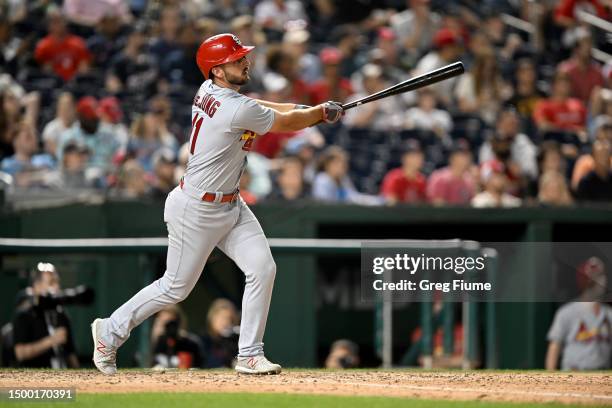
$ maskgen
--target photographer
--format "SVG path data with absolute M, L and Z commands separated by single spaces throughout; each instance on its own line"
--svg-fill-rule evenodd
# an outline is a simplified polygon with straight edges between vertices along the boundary
M 238 313 L 233 303 L 226 299 L 221 299 L 214 300 L 209 309 L 207 315 L 207 329 L 202 338 L 204 349 L 205 368 L 233 367 L 235 364 L 235 358 L 238 353 L 239 318 Z
M 357 344 L 350 340 L 345 339 L 341 339 L 335 341 L 332 345 L 328 356 L 325 362 L 325 367 L 333 369 L 342 369 L 355 368 L 359 367 L 360 362 L 359 353 L 359 348 Z
M 58 274 L 53 264 L 40 262 L 32 272 L 31 277 L 31 287 L 27 288 L 18 305 L 17 312 L 13 321 L 13 333 L 14 353 L 20 367 L 40 368 L 44 367 L 57 369 L 70 367 L 78 368 L 79 364 L 75 354 L 75 350 L 70 322 L 60 303 L 48 300 L 54 295 L 60 293 L 60 283 Z
M 190 333 L 186 329 L 186 320 L 182 311 L 177 305 L 171 305 L 159 311 L 156 317 L 153 326 L 151 337 L 153 348 L 153 359 L 154 367 L 159 368 L 179 368 L 183 369 L 198 368 L 202 366 L 202 347 L 198 337 Z

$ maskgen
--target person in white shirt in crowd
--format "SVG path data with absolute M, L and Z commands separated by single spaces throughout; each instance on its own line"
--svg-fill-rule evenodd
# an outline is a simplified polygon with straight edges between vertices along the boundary
M 76 121 L 76 112 L 74 98 L 70 92 L 62 92 L 58 99 L 56 107 L 56 114 L 55 118 L 46 124 L 42 133 L 42 138 L 44 145 L 44 149 L 48 154 L 55 156 L 57 149 L 57 144 L 61 134 L 73 126 Z
M 517 207 L 521 205 L 521 200 L 511 195 L 506 192 L 508 180 L 505 171 L 504 166 L 500 161 L 493 160 L 486 163 L 481 169 L 481 179 L 485 190 L 473 197 L 471 202 L 472 206 L 477 208 L 496 207 L 501 207 L 506 208 Z
M 430 10 L 430 0 L 406 0 L 406 10 L 392 16 L 390 22 L 393 29 L 402 48 L 413 54 L 414 59 L 422 54 L 430 49 L 435 34 L 440 26 L 441 20 L 439 15 Z
M 442 28 L 436 32 L 433 39 L 434 49 L 419 60 L 413 74 L 416 76 L 421 75 L 457 61 L 463 50 L 462 40 L 459 35 L 450 29 L 446 28 Z M 440 82 L 431 86 L 431 87 L 437 94 L 439 100 L 446 106 L 450 106 L 452 102 L 453 92 L 457 83 L 457 76 Z
M 265 0 L 258 3 L 254 11 L 255 20 L 261 27 L 272 30 L 282 32 L 286 23 L 290 21 L 301 20 L 307 21 L 307 16 L 301 1 L 293 0 Z
M 418 106 L 409 109 L 406 113 L 404 127 L 410 129 L 428 130 L 434 132 L 445 145 L 450 145 L 451 141 L 449 134 L 453 126 L 453 121 L 451 116 L 448 111 L 437 108 L 437 100 L 436 93 L 432 90 L 428 88 L 423 88 L 418 93 Z
M 395 95 L 365 104 L 358 109 L 348 110 L 345 115 L 344 120 L 345 125 L 352 128 L 366 128 L 379 131 L 386 131 L 398 129 L 402 127 L 402 120 L 403 112 L 399 101 Z M 382 90 L 391 85 L 385 81 L 381 67 L 373 64 L 367 64 L 361 69 L 362 79 L 363 91 L 352 95 L 348 98 L 347 103 L 354 101 Z

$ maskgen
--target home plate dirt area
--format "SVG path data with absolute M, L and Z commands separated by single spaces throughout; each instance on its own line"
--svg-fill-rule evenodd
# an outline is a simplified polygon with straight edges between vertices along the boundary
M 55 371 L 47 370 L 0 370 L 0 386 L 5 387 L 75 387 L 78 393 L 187 392 L 221 392 L 284 393 L 420 398 L 454 400 L 473 400 L 540 403 L 553 402 L 580 404 L 612 405 L 612 375 L 601 372 L 596 373 L 472 371 L 440 371 L 394 370 L 389 371 L 361 370 L 338 371 L 297 369 L 284 371 L 281 375 L 254 376 L 240 375 L 228 370 L 217 370 L 171 371 L 159 372 L 148 370 L 120 370 L 116 376 L 109 377 L 92 370 Z

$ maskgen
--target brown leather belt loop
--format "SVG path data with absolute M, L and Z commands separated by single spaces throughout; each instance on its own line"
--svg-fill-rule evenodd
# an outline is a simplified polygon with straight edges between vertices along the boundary
M 201 197 L 201 201 L 211 202 L 224 203 L 233 202 L 237 200 L 239 196 L 239 191 L 229 194 L 225 194 L 221 195 L 220 200 L 216 197 L 222 193 L 215 193 L 205 192 Z M 179 185 L 181 189 L 185 189 L 185 184 L 183 178 L 181 178 Z

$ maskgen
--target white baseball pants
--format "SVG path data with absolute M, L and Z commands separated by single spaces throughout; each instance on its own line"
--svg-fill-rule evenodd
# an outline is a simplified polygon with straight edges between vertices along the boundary
M 194 287 L 212 250 L 216 246 L 231 258 L 247 277 L 243 297 L 239 344 L 239 357 L 255 356 L 263 353 L 263 339 L 276 270 L 268 242 L 259 223 L 247 205 L 240 199 L 232 203 L 210 203 L 201 200 L 199 194 L 187 185 L 185 189 L 177 187 L 169 194 L 165 204 L 164 217 L 168 230 L 169 243 L 167 255 L 167 267 L 163 276 L 140 291 L 113 313 L 103 324 L 103 340 L 117 348 L 126 341 L 132 329 L 167 305 L 177 303 L 185 299 Z

